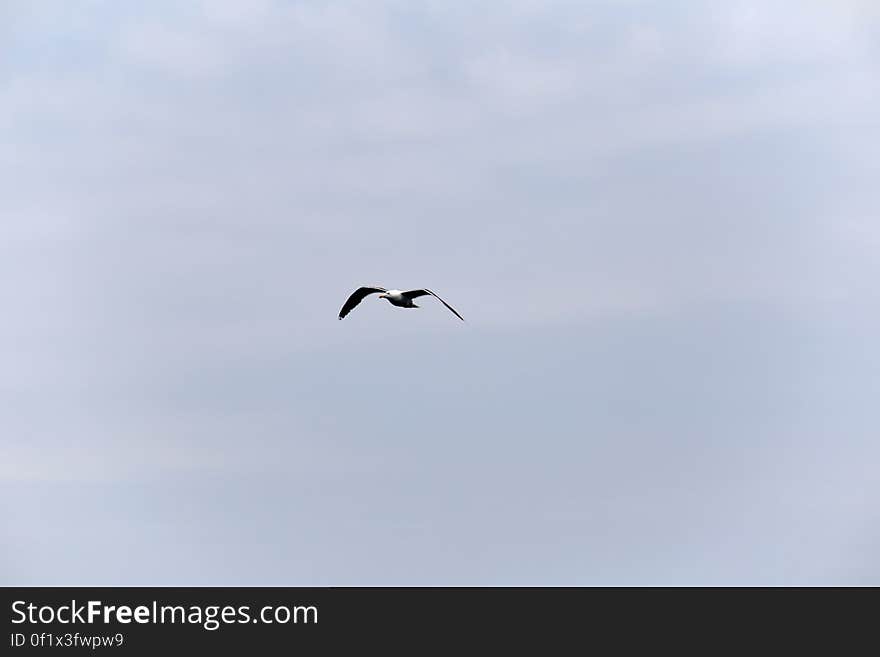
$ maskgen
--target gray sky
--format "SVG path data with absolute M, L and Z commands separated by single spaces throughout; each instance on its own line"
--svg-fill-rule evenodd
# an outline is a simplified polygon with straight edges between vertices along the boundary
M 0 7 L 0 292 L 3 301 L 0 439 L 0 584 L 880 584 L 880 346 L 880 81 L 880 11 L 874 1 L 502 2 L 38 2 L 7 0 Z M 350 290 L 366 283 L 435 289 L 467 318 L 464 325 L 431 298 L 412 312 L 369 298 L 342 323 L 335 316 Z

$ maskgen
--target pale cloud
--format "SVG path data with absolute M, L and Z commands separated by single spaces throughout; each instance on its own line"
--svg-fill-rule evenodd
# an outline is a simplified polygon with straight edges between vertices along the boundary
M 229 574 L 219 553 L 204 575 L 207 580 L 408 583 L 551 581 L 790 581 L 877 578 L 868 508 L 880 493 L 864 464 L 876 462 L 875 427 L 877 281 L 880 61 L 877 8 L 862 2 L 582 3 L 224 2 L 193 3 L 4 3 L 0 68 L 0 214 L 0 291 L 4 299 L 2 393 L 9 403 L 0 455 L 6 499 L 43 499 L 65 490 L 55 519 L 63 524 L 75 501 L 87 518 L 120 526 L 162 558 L 136 576 L 142 582 L 179 581 L 188 563 L 173 561 L 172 538 L 183 534 L 195 555 L 201 537 L 173 501 L 184 497 L 212 535 L 225 536 L 228 508 L 244 509 L 253 539 L 229 541 L 255 569 Z M 367 302 L 343 323 L 334 319 L 345 294 L 361 283 L 433 287 L 464 313 L 465 326 L 430 303 L 410 313 Z M 10 510 L 15 570 L 3 575 L 9 582 L 51 571 L 60 582 L 71 558 L 53 553 L 24 508 Z M 785 573 L 772 574 L 780 547 L 802 548 L 800 532 L 818 539 Z M 93 539 L 72 532 L 65 539 L 100 553 Z M 277 553 L 255 561 L 257 545 L 277 545 Z M 102 563 L 83 561 L 77 572 L 99 574 Z M 490 576 L 468 569 L 476 562 L 496 564 Z M 114 583 L 131 573 L 119 562 Z M 345 546 L 365 545 L 363 560 Z M 515 520 L 510 499 L 526 512 Z M 412 560 L 437 564 L 428 573 Z
M 774 2 L 758 3 L 747 0 L 720 4 L 713 21 L 717 26 L 716 36 L 722 60 L 737 66 L 759 66 L 793 64 L 819 64 L 857 62 L 873 50 L 876 57 L 876 37 L 880 26 L 878 13 L 862 3 L 838 3 L 815 0 L 811 2 Z

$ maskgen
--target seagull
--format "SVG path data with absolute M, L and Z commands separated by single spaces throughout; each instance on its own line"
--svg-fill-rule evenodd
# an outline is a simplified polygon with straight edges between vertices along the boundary
M 380 292 L 379 297 L 388 300 L 392 305 L 405 308 L 419 308 L 413 302 L 414 298 L 429 295 L 438 299 L 454 314 L 462 321 L 465 321 L 458 312 L 431 290 L 427 289 L 418 289 L 403 291 L 394 289 L 390 290 L 380 287 L 359 287 L 347 299 L 340 311 L 338 319 L 341 320 L 368 295 Z

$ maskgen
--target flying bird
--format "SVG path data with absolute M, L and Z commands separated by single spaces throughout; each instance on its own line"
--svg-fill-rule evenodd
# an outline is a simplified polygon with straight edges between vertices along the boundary
M 427 289 L 419 289 L 404 291 L 394 289 L 390 290 L 380 287 L 360 287 L 351 294 L 340 310 L 338 319 L 341 320 L 369 294 L 379 293 L 379 298 L 388 300 L 392 305 L 405 308 L 416 308 L 420 307 L 413 303 L 413 299 L 428 295 L 435 297 L 463 322 L 464 320 L 458 312 L 431 290 Z

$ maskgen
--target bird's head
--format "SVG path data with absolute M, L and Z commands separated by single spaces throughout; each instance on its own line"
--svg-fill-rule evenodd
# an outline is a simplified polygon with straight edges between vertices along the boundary
M 380 293 L 378 296 L 379 299 L 386 298 L 388 298 L 389 295 L 386 293 Z

